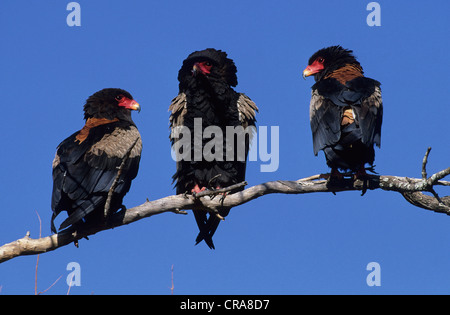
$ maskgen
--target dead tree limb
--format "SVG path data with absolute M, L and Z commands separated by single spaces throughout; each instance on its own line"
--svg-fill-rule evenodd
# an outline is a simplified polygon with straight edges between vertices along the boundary
M 134 142 L 130 147 L 126 153 L 118 169 L 118 171 L 113 183 L 110 188 L 108 193 L 107 198 L 104 209 L 104 216 L 105 220 L 109 218 L 110 212 L 110 205 L 112 198 L 114 192 L 117 187 L 123 168 L 129 157 L 131 153 L 131 152 L 140 138 L 140 136 L 138 136 Z
M 148 201 L 138 206 L 112 214 L 108 224 L 79 230 L 69 228 L 59 233 L 36 239 L 30 238 L 29 232 L 22 238 L 0 247 L 0 263 L 19 256 L 32 255 L 48 252 L 104 230 L 126 225 L 151 216 L 167 212 L 186 214 L 185 210 L 202 209 L 213 214 L 218 212 L 219 207 L 235 207 L 265 195 L 277 193 L 283 194 L 330 193 L 345 191 L 359 191 L 379 189 L 400 193 L 412 205 L 429 210 L 450 215 L 450 196 L 439 197 L 434 189 L 435 185 L 450 186 L 450 182 L 441 180 L 450 174 L 450 167 L 427 177 L 426 166 L 430 149 L 428 149 L 422 164 L 422 178 L 413 178 L 393 176 L 368 175 L 365 180 L 347 178 L 337 181 L 324 180 L 321 175 L 316 175 L 294 181 L 278 180 L 257 185 L 221 198 L 215 198 L 217 194 L 223 194 L 242 186 L 247 183 L 242 183 L 218 190 L 205 191 L 195 195 L 183 194 L 170 196 L 152 201 Z M 432 195 L 423 194 L 426 192 Z

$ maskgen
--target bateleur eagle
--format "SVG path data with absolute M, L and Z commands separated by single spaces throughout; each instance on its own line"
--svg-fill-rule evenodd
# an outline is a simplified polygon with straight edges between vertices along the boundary
M 222 188 L 245 181 L 246 161 L 252 134 L 255 129 L 255 115 L 258 109 L 254 102 L 243 93 L 238 93 L 233 89 L 237 84 L 236 67 L 233 60 L 229 59 L 224 51 L 209 48 L 204 50 L 191 53 L 184 61 L 178 74 L 179 86 L 179 95 L 172 100 L 169 109 L 170 113 L 171 142 L 177 156 L 181 156 L 183 149 L 176 149 L 177 142 L 184 139 L 176 134 L 177 128 L 187 128 L 191 137 L 188 152 L 183 152 L 183 156 L 188 158 L 177 158 L 177 170 L 173 177 L 176 188 L 177 194 L 198 192 L 207 188 L 212 189 Z M 193 210 L 196 221 L 200 231 L 196 239 L 196 244 L 204 240 L 210 248 L 214 249 L 212 237 L 219 224 L 220 219 L 214 215 L 207 216 L 207 212 L 202 210 Z M 234 144 L 226 143 L 227 127 L 241 127 L 244 131 L 244 137 L 234 136 Z M 219 210 L 219 214 L 223 217 L 229 214 L 230 208 L 224 207 Z M 213 157 L 206 155 L 205 151 L 212 152 Z M 206 133 L 207 129 L 216 131 Z M 199 128 L 203 134 L 198 136 Z M 210 142 L 214 143 L 213 149 Z
M 102 222 L 104 215 L 104 209 L 108 198 L 108 194 L 114 182 L 116 183 L 110 202 L 109 213 L 117 212 L 122 207 L 122 200 L 130 188 L 132 180 L 137 176 L 142 148 L 142 141 L 138 130 L 131 117 L 131 110 L 140 110 L 140 106 L 127 91 L 115 88 L 108 88 L 97 92 L 88 98 L 84 107 L 84 117 L 86 122 L 83 128 L 76 132 L 59 144 L 53 163 L 53 190 L 51 204 L 53 212 L 51 223 L 52 232 L 56 233 L 54 222 L 57 215 L 62 211 L 67 211 L 69 217 L 63 221 L 59 229 L 64 229 L 70 226 L 79 227 L 85 224 L 94 225 Z M 120 170 L 119 178 L 116 179 Z
M 322 149 L 325 154 L 327 164 L 332 170 L 331 175 L 341 177 L 339 170 L 351 171 L 355 178 L 366 176 L 365 164 L 367 163 L 373 166 L 375 154 L 374 144 L 380 147 L 382 118 L 383 111 L 380 82 L 363 76 L 363 69 L 350 50 L 345 49 L 340 46 L 332 46 L 318 51 L 312 55 L 306 68 L 303 72 L 303 78 L 313 75 L 316 82 L 312 87 L 312 95 L 310 105 L 310 121 L 313 138 L 313 147 L 315 156 Z

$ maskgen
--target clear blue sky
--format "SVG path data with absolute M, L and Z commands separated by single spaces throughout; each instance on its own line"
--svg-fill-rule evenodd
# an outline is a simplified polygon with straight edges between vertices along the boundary
M 381 1 L 381 27 L 369 27 L 366 23 L 368 1 L 207 1 L 153 1 L 81 0 L 81 27 L 69 27 L 66 23 L 68 1 L 32 1 L 2 0 L 0 7 L 0 77 L 2 112 L 0 243 L 12 242 L 30 231 L 32 237 L 38 237 L 39 227 L 36 210 L 42 219 L 43 235 L 50 235 L 51 163 L 58 143 L 84 125 L 82 107 L 87 97 L 103 87 L 119 87 L 128 90 L 142 106 L 142 112 L 132 114 L 144 141 L 140 171 L 124 201 L 128 208 L 175 193 L 170 179 L 176 169 L 169 152 L 168 105 L 178 92 L 177 73 L 184 58 L 193 51 L 211 47 L 227 51 L 238 67 L 238 91 L 245 93 L 259 105 L 258 125 L 280 127 L 280 163 L 277 172 L 260 173 L 260 161 L 249 163 L 247 174 L 249 185 L 280 179 L 293 180 L 328 171 L 323 155 L 314 156 L 309 121 L 310 88 L 314 79 L 302 80 L 301 75 L 309 57 L 318 49 L 337 44 L 353 50 L 368 76 L 381 81 L 385 109 L 382 133 L 382 148 L 376 150 L 376 169 L 380 174 L 420 177 L 421 161 L 428 145 L 433 148 L 429 160 L 429 173 L 449 167 L 450 145 L 448 129 L 450 111 L 448 102 L 450 9 L 449 1 Z M 44 290 L 62 275 L 61 279 L 47 294 L 66 294 L 67 263 L 76 262 L 81 265 L 81 286 L 72 288 L 70 294 L 170 294 L 172 264 L 176 294 L 278 294 L 333 293 L 382 294 L 405 293 L 450 293 L 450 217 L 413 207 L 398 194 L 377 190 L 362 196 L 357 191 L 336 194 L 269 195 L 233 209 L 214 237 L 216 251 L 210 251 L 204 243 L 194 246 L 197 229 L 193 215 L 163 214 L 81 240 L 79 250 L 71 245 L 40 256 L 38 290 Z M 33 294 L 36 256 L 16 258 L 0 265 L 0 294 Z M 366 265 L 377 261 L 381 267 L 381 287 L 368 287 Z

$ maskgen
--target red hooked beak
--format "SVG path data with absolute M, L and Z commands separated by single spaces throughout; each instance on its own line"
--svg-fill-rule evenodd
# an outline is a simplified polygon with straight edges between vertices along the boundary
M 119 101 L 119 106 L 124 107 L 131 110 L 137 110 L 139 113 L 141 109 L 139 103 L 138 103 L 134 100 L 124 97 Z
M 318 61 L 317 60 L 312 63 L 312 64 L 307 66 L 303 72 L 303 78 L 306 79 L 306 77 L 310 76 L 319 72 L 323 70 L 324 69 L 324 65 Z
M 199 62 L 195 63 L 192 69 L 192 72 L 193 76 L 196 76 L 198 72 L 200 72 L 204 75 L 210 74 L 211 67 L 209 64 L 208 66 L 206 62 Z

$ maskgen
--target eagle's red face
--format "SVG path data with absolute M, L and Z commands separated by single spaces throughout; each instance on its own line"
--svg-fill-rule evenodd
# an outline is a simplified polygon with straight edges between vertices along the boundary
M 202 62 L 196 62 L 193 67 L 192 69 L 192 73 L 194 76 L 199 72 L 200 72 L 204 75 L 210 74 L 212 66 L 212 64 L 208 61 L 204 61 Z
M 135 110 L 140 111 L 140 106 L 135 100 L 131 99 L 128 98 L 121 94 L 119 96 L 118 94 L 115 98 L 118 102 L 118 106 L 126 108 L 131 110 Z
M 308 65 L 304 71 L 303 72 L 303 78 L 305 78 L 314 74 L 318 73 L 324 69 L 324 65 L 325 59 L 322 57 L 317 57 L 312 64 Z

